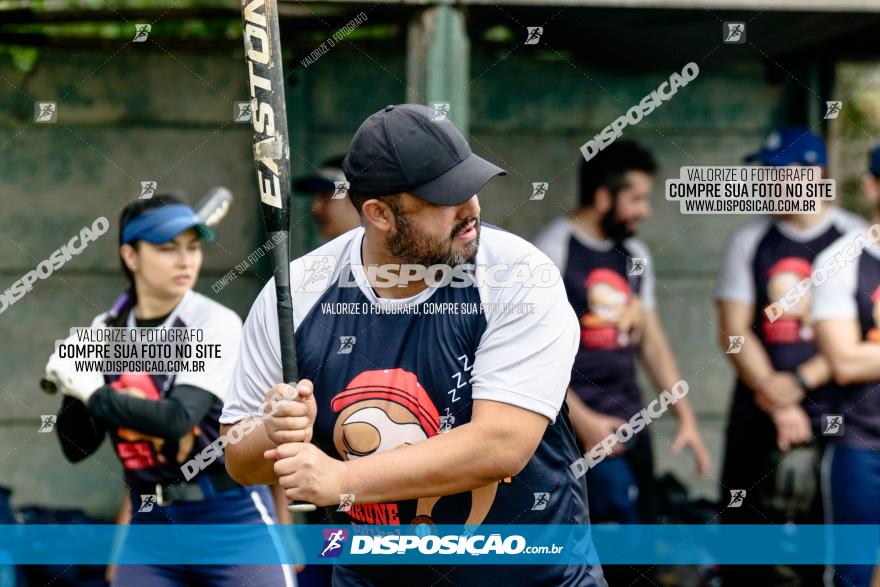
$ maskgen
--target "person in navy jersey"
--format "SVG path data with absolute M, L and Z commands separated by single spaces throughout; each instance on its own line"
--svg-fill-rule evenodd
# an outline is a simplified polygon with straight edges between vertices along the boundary
M 289 499 L 326 507 L 327 524 L 589 524 L 584 485 L 568 468 L 579 456 L 563 401 L 577 344 L 577 322 L 551 260 L 523 239 L 481 222 L 478 192 L 491 178 L 506 172 L 472 153 L 466 140 L 449 120 L 432 120 L 432 110 L 420 105 L 404 104 L 385 108 L 368 117 L 355 134 L 342 168 L 350 183 L 349 196 L 364 224 L 290 264 L 295 323 L 282 326 L 296 337 L 299 371 L 303 379 L 294 390 L 282 383 L 274 283 L 267 284 L 248 314 L 229 398 L 220 421 L 227 426 L 256 419 L 255 430 L 227 450 L 227 469 L 244 484 L 281 483 Z M 500 580 L 519 585 L 606 585 L 600 565 L 549 565 L 522 569 L 514 566 L 334 566 L 334 586 L 428 585 L 440 582 L 467 587 Z M 282 404 L 270 418 L 260 419 L 260 406 L 277 395 L 301 400 Z M 480 267 L 491 269 L 490 279 L 476 278 Z M 449 281 L 439 276 L 454 269 L 458 276 Z M 474 267 L 473 278 L 465 278 L 460 270 Z M 431 268 L 413 278 L 412 267 Z M 512 280 L 514 272 L 535 278 Z
M 720 319 L 720 344 L 726 352 L 734 335 L 745 337 L 739 353 L 727 353 L 737 376 L 729 417 L 721 487 L 722 506 L 737 492 L 746 491 L 742 507 L 724 509 L 722 522 L 760 524 L 791 522 L 820 523 L 822 518 L 818 478 L 821 435 L 817 435 L 821 416 L 829 411 L 831 370 L 828 360 L 818 352 L 811 310 L 811 292 L 784 309 L 775 303 L 799 282 L 810 277 L 816 257 L 842 234 L 863 224 L 862 219 L 835 206 L 822 203 L 819 213 L 778 215 L 749 222 L 736 230 L 727 242 L 719 274 L 716 295 Z M 806 127 L 792 127 L 771 133 L 762 149 L 748 159 L 768 166 L 809 165 L 825 168 L 826 158 L 824 143 Z M 725 583 L 754 585 L 755 580 L 771 583 L 796 574 L 808 586 L 821 581 L 821 567 L 802 566 L 797 568 L 732 566 L 724 568 Z
M 111 310 L 96 317 L 91 327 L 165 328 L 178 327 L 202 329 L 204 342 L 217 345 L 224 360 L 213 362 L 206 371 L 165 374 L 127 373 L 108 375 L 76 371 L 73 361 L 53 354 L 46 367 L 46 378 L 57 383 L 64 395 L 55 426 L 65 457 L 77 463 L 95 452 L 108 435 L 121 462 L 131 504 L 130 524 L 274 524 L 276 519 L 272 496 L 266 487 L 244 488 L 227 475 L 222 456 L 189 480 L 185 479 L 181 467 L 219 437 L 219 418 L 241 336 L 241 320 L 233 311 L 193 291 L 202 263 L 202 240 L 214 240 L 214 234 L 188 206 L 174 196 L 160 195 L 135 201 L 124 207 L 120 218 L 119 251 L 122 267 L 130 287 Z M 292 569 L 279 565 L 122 565 L 116 567 L 112 585 L 136 586 L 232 585 L 294 586 Z
M 863 179 L 864 192 L 872 210 L 870 228 L 854 230 L 840 237 L 817 258 L 816 267 L 836 268 L 824 282 L 816 282 L 813 291 L 812 315 L 816 325 L 819 347 L 829 360 L 834 374 L 834 404 L 823 424 L 823 431 L 832 442 L 827 447 L 822 468 L 827 522 L 835 524 L 880 524 L 880 343 L 880 247 L 877 243 L 880 231 L 880 144 L 869 153 L 869 174 Z M 870 565 L 838 565 L 827 569 L 826 584 L 841 587 L 869 587 L 878 581 L 878 568 Z
M 582 450 L 588 451 L 640 411 L 645 405 L 636 380 L 636 363 L 640 358 L 656 386 L 656 391 L 669 390 L 681 377 L 655 307 L 654 268 L 649 249 L 634 237 L 638 223 L 650 216 L 650 198 L 656 166 L 651 154 L 631 141 L 617 141 L 589 160 L 580 162 L 580 206 L 572 213 L 555 220 L 535 236 L 533 243 L 553 260 L 562 273 L 569 301 L 579 317 L 580 342 L 566 399 Z M 624 445 L 616 445 L 614 453 L 586 473 L 591 516 L 594 522 L 652 523 L 655 513 L 653 456 L 649 432 L 645 428 Z M 673 406 L 679 426 L 671 447 L 675 453 L 688 446 L 693 452 L 698 473 L 705 475 L 711 466 L 692 408 L 685 397 Z M 647 578 L 649 571 L 622 567 L 605 570 L 611 584 L 629 584 Z

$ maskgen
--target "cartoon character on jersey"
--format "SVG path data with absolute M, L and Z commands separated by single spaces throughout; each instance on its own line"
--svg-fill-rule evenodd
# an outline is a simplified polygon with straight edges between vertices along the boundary
M 871 300 L 873 304 L 872 314 L 874 322 L 874 327 L 870 328 L 866 334 L 866 340 L 873 342 L 880 342 L 880 286 L 878 286 L 871 295 Z
M 770 322 L 766 315 L 761 322 L 765 339 L 768 343 L 790 343 L 813 340 L 814 335 L 810 313 L 810 299 L 808 291 L 793 305 L 785 310 L 783 314 L 774 322 Z M 809 278 L 812 272 L 812 264 L 807 260 L 800 257 L 784 257 L 771 266 L 768 272 L 767 294 L 771 304 L 781 299 L 804 279 Z
M 333 442 L 339 454 L 345 461 L 393 449 L 406 444 L 411 445 L 441 433 L 439 412 L 415 374 L 400 368 L 365 371 L 356 376 L 343 391 L 331 398 L 331 408 L 337 416 L 333 432 Z M 479 524 L 484 520 L 493 502 L 497 489 L 497 482 L 471 491 L 472 505 L 466 524 Z M 418 499 L 416 515 L 410 523 L 433 523 L 432 513 L 441 496 Z
M 641 321 L 641 309 L 639 296 L 633 294 L 628 282 L 622 275 L 610 269 L 598 268 L 590 272 L 585 280 L 588 311 L 580 319 L 582 344 L 587 348 L 611 349 L 625 347 L 637 340 Z

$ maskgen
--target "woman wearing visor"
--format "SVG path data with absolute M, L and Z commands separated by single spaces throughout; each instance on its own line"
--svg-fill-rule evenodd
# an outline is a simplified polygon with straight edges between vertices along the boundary
M 232 310 L 192 290 L 199 276 L 202 259 L 202 242 L 214 240 L 214 232 L 203 223 L 191 208 L 171 195 L 133 201 L 123 209 L 120 220 L 119 257 L 130 287 L 111 310 L 96 317 L 91 327 L 167 328 L 176 327 L 201 330 L 206 344 L 219 345 L 222 360 L 211 361 L 203 372 L 101 374 L 75 371 L 73 361 L 53 355 L 47 366 L 47 379 L 55 382 L 64 395 L 55 426 L 65 455 L 71 462 L 79 462 L 95 452 L 108 434 L 121 462 L 132 505 L 131 524 L 273 524 L 276 518 L 272 498 L 267 487 L 241 487 L 227 475 L 222 453 L 205 467 L 191 460 L 219 437 L 218 420 L 239 344 L 242 322 Z M 237 586 L 287 586 L 295 584 L 289 567 L 277 565 L 119 565 L 112 585 L 149 587 L 186 585 Z M 185 463 L 190 473 L 184 476 L 182 469 Z

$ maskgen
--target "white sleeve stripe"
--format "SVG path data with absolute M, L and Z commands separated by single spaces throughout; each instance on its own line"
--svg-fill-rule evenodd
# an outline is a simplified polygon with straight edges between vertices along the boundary
M 733 301 L 753 304 L 755 300 L 754 277 L 752 270 L 752 264 L 758 246 L 771 225 L 770 220 L 764 219 L 747 224 L 736 229 L 725 245 L 718 273 L 716 290 L 714 296 L 714 300 Z
M 858 318 L 858 309 L 856 301 L 856 291 L 858 287 L 858 271 L 861 254 L 842 266 L 838 272 L 821 283 L 813 287 L 811 291 L 811 308 L 814 321 L 819 321 L 832 318 Z M 838 257 L 843 251 L 861 231 L 856 230 L 848 233 L 838 239 L 823 251 L 817 258 L 814 267 L 827 267 L 830 261 Z

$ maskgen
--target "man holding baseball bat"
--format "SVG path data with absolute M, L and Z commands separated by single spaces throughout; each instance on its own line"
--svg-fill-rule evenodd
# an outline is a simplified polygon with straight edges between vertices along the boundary
M 491 226 L 481 226 L 477 192 L 492 178 L 506 172 L 472 153 L 466 140 L 449 120 L 433 121 L 429 107 L 407 104 L 385 107 L 368 118 L 356 132 L 343 166 L 363 227 L 348 232 L 291 264 L 294 323 L 280 326 L 294 331 L 301 380 L 295 391 L 283 382 L 274 285 L 270 281 L 256 300 L 247 319 L 232 383 L 221 420 L 225 430 L 246 420 L 257 428 L 226 449 L 228 472 L 242 484 L 280 484 L 289 499 L 328 507 L 333 523 L 386 524 L 587 524 L 584 479 L 575 480 L 568 467 L 579 457 L 564 402 L 578 340 L 578 326 L 554 264 L 525 240 Z M 453 585 L 484 585 L 486 580 L 516 579 L 518 585 L 606 585 L 599 565 L 530 567 L 527 580 L 515 566 L 424 567 L 336 566 L 334 585 L 432 584 L 441 578 Z M 260 417 L 262 403 L 277 394 L 301 400 L 283 404 L 266 419 Z

